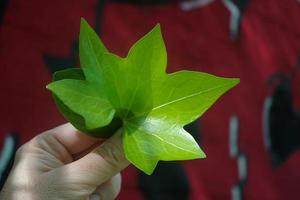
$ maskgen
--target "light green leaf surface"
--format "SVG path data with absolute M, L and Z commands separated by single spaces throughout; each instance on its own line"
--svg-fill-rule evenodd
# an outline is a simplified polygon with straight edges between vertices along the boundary
M 120 119 L 118 118 L 114 118 L 109 125 L 102 127 L 98 127 L 95 129 L 90 129 L 86 126 L 85 119 L 80 115 L 73 111 L 60 99 L 55 95 L 53 95 L 57 106 L 60 111 L 66 119 L 70 122 L 79 130 L 92 136 L 97 137 L 107 138 L 109 137 L 121 127 L 122 123 Z M 67 69 L 55 72 L 53 76 L 53 81 L 57 81 L 66 79 L 70 79 L 85 80 L 85 77 L 81 68 L 70 68 L 68 69 Z
M 200 72 L 184 71 L 180 71 L 170 74 L 164 79 L 161 80 L 160 83 L 155 84 L 155 87 L 153 97 L 153 105 L 152 112 L 158 115 L 165 116 L 167 115 L 169 120 L 173 119 L 172 120 L 181 125 L 185 125 L 192 122 L 203 114 L 219 97 L 239 82 L 239 79 L 231 78 L 226 78 L 218 77 L 205 73 Z
M 85 120 L 87 129 L 94 129 L 108 125 L 112 120 L 114 116 L 115 111 L 107 99 L 103 97 L 103 92 L 99 91 L 93 84 L 83 80 L 63 79 L 65 80 L 56 81 L 49 84 L 47 88 L 51 91 L 63 102 L 72 110 L 83 117 Z
M 104 45 L 95 32 L 84 19 L 81 19 L 81 22 L 79 38 L 79 45 L 80 61 L 81 69 L 82 69 L 87 80 L 93 82 L 100 83 L 103 77 L 98 77 L 101 73 L 101 67 L 100 65 L 103 53 L 108 51 Z
M 134 165 L 148 174 L 152 173 L 159 159 L 160 160 L 168 161 L 173 160 L 188 160 L 198 158 L 204 158 L 205 156 L 204 152 L 199 147 L 194 138 L 179 125 L 170 120 L 170 122 L 167 117 L 156 116 L 150 113 L 146 118 L 134 119 L 124 124 L 124 129 L 123 140 L 125 153 L 128 159 L 132 161 Z
M 167 66 L 167 54 L 165 45 L 162 36 L 161 32 L 160 25 L 158 24 L 148 33 L 133 45 L 130 50 L 128 54 L 128 57 L 132 65 L 136 65 L 135 68 L 139 67 L 145 69 L 145 68 L 151 71 L 151 75 L 150 78 L 153 79 L 158 79 L 165 75 L 165 71 Z
M 152 173 L 159 160 L 169 161 L 174 160 L 186 160 L 206 157 L 204 153 L 191 135 L 184 130 L 183 126 L 193 121 L 199 117 L 223 94 L 238 83 L 240 79 L 219 77 L 201 72 L 181 71 L 170 74 L 166 74 L 167 57 L 166 50 L 159 25 L 155 26 L 151 31 L 134 44 L 125 58 L 109 53 L 97 35 L 86 22 L 82 19 L 80 34 L 80 57 L 81 69 L 71 69 L 57 72 L 54 77 L 54 82 L 48 85 L 48 89 L 52 91 L 55 97 L 58 107 L 65 117 L 78 129 L 94 136 L 103 137 L 108 137 L 117 129 L 122 126 L 123 145 L 126 157 L 138 168 L 148 174 Z

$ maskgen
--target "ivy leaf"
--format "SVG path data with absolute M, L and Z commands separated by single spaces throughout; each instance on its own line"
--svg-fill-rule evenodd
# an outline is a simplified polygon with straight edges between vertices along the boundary
M 58 108 L 61 112 L 64 117 L 70 122 L 79 130 L 92 136 L 97 137 L 107 138 L 109 137 L 121 127 L 121 120 L 118 118 L 114 118 L 108 126 L 100 127 L 99 127 L 95 129 L 88 129 L 86 126 L 84 118 L 80 115 L 73 111 L 67 106 L 65 104 L 62 100 L 55 95 L 54 96 L 54 97 L 56 104 Z M 65 79 L 67 79 L 86 80 L 83 71 L 79 68 L 70 68 L 68 69 L 67 69 L 55 72 L 53 76 L 53 82 L 57 81 Z
M 133 45 L 126 57 L 122 58 L 107 51 L 104 45 L 86 21 L 82 19 L 81 23 L 79 47 L 81 68 L 75 68 L 61 71 L 54 73 L 54 81 L 46 87 L 52 91 L 59 110 L 78 129 L 88 134 L 98 137 L 110 137 L 118 128 L 122 127 L 122 135 L 124 152 L 128 160 L 147 174 L 151 174 L 155 168 L 159 160 L 186 160 L 200 158 L 205 158 L 205 154 L 200 148 L 192 136 L 184 130 L 183 126 L 197 119 L 223 94 L 238 83 L 240 79 L 219 77 L 202 72 L 180 71 L 170 74 L 166 74 L 167 57 L 166 50 L 159 25 L 155 26 L 152 30 Z

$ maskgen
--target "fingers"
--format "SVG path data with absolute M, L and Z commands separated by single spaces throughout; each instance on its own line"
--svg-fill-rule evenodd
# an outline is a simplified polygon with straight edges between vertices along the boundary
M 52 171 L 51 176 L 56 176 L 56 179 L 60 179 L 59 181 L 59 185 L 69 185 L 73 186 L 72 190 L 79 190 L 85 193 L 84 195 L 89 195 L 100 185 L 104 183 L 114 176 L 130 164 L 125 158 L 122 144 L 121 139 L 121 131 L 119 131 L 111 137 L 98 147 L 80 159 L 73 162 L 69 164 Z
M 35 169 L 38 172 L 42 173 L 69 163 L 73 161 L 82 157 L 87 154 L 100 144 L 100 140 L 92 138 L 82 133 L 77 130 L 69 123 L 68 123 L 55 128 L 44 132 L 38 135 L 32 139 L 27 143 L 21 146 L 18 150 L 16 154 L 15 161 L 21 161 L 23 167 Z
M 105 182 L 113 176 L 119 172 L 126 167 L 129 163 L 125 158 L 122 144 L 122 140 L 121 132 L 120 130 L 109 139 L 104 142 L 104 143 L 82 158 L 72 163 L 68 166 L 74 173 L 78 172 L 79 173 L 84 172 L 89 174 L 86 174 L 87 181 L 91 180 L 88 176 L 92 176 L 94 180 L 94 185 L 97 186 Z
M 94 192 L 104 198 L 110 199 L 115 197 L 118 193 L 120 189 L 120 176 L 116 175 L 129 164 L 124 155 L 121 132 L 119 131 L 106 141 L 99 146 L 99 140 L 90 137 L 82 134 L 69 124 L 66 124 L 45 132 L 37 136 L 28 143 L 21 153 L 23 160 L 23 166 L 18 161 L 18 166 L 22 168 L 26 167 L 26 171 L 31 174 L 23 180 L 36 179 L 37 183 L 33 184 L 44 195 L 48 197 L 57 197 L 57 199 L 64 199 L 81 200 L 88 197 Z M 73 161 L 69 154 L 76 154 L 80 155 L 78 160 Z M 31 173 L 43 172 L 33 178 Z M 70 157 L 67 160 L 63 157 Z M 34 164 L 33 167 L 28 164 Z M 22 172 L 22 177 L 25 175 Z
M 102 140 L 100 139 L 93 138 L 87 135 L 82 133 L 75 128 L 69 123 L 66 123 L 51 130 L 47 132 L 49 132 L 67 149 L 70 154 L 74 155 L 79 154 L 87 149 L 88 149 L 96 143 Z
M 116 198 L 120 191 L 121 187 L 121 177 L 120 173 L 118 173 L 106 182 L 101 185 L 98 187 L 97 188 L 94 193 L 90 199 L 98 199 L 96 198 L 103 200 L 113 200 Z

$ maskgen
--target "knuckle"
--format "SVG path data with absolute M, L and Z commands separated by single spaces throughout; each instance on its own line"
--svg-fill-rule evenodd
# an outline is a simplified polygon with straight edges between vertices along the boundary
M 20 146 L 17 150 L 15 156 L 16 154 L 16 157 L 24 156 L 23 155 L 28 153 L 33 152 L 37 149 L 35 148 L 38 147 L 42 145 L 43 141 L 43 139 L 41 135 L 37 135 L 28 142 Z
M 38 134 L 40 135 L 36 135 L 30 142 L 31 145 L 38 146 L 42 146 L 43 142 L 44 144 L 45 139 L 45 135 L 43 134 Z
M 16 159 L 21 157 L 27 150 L 28 146 L 28 143 L 26 143 L 22 145 L 16 150 L 15 157 Z
M 98 148 L 97 147 L 96 151 L 113 169 L 118 170 L 120 169 L 120 165 L 126 161 L 124 160 L 126 160 L 124 155 L 122 146 L 116 144 L 109 141 L 106 141 L 105 143 Z

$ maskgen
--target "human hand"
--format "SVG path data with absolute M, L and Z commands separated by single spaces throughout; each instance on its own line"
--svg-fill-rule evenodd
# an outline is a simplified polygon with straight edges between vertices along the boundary
M 16 154 L 13 168 L 0 194 L 0 200 L 85 200 L 89 199 L 94 200 L 98 199 L 105 200 L 115 199 L 120 190 L 121 182 L 121 177 L 119 172 L 125 168 L 129 163 L 125 158 L 121 141 L 121 135 L 120 131 L 104 142 L 98 139 L 92 138 L 79 132 L 71 124 L 65 124 L 47 131 L 35 137 L 30 141 L 19 148 Z

